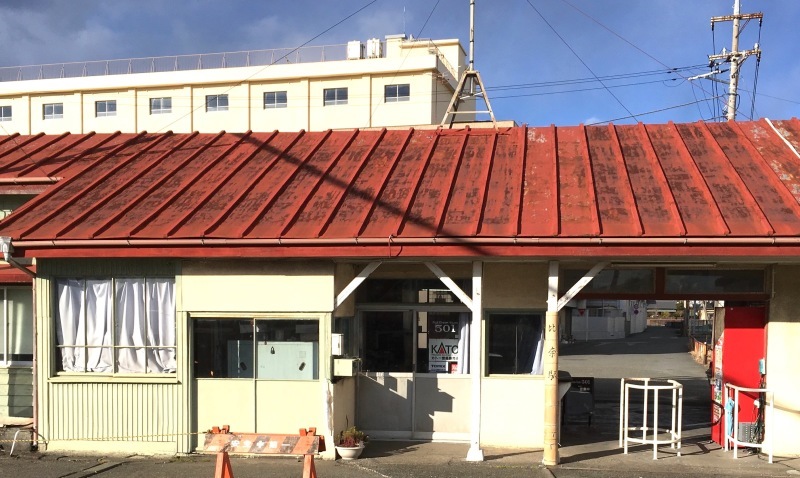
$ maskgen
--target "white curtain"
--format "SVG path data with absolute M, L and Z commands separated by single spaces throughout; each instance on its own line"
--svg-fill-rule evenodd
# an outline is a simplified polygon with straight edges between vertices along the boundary
M 113 372 L 112 325 L 112 300 L 116 310 L 116 338 L 118 373 L 169 373 L 175 371 L 175 322 L 174 279 L 116 279 L 115 292 L 112 296 L 112 280 L 91 280 L 59 279 L 56 284 L 58 301 L 57 320 L 57 343 L 62 346 L 62 366 L 64 371 L 87 372 Z
M 174 347 L 176 342 L 175 332 L 176 328 L 174 283 L 174 279 L 148 279 L 147 284 L 148 321 L 147 336 L 147 345 L 152 346 L 147 351 L 147 363 L 148 371 L 159 373 L 172 373 L 176 371 L 176 352 Z
M 112 305 L 111 298 L 111 280 L 90 280 L 58 279 L 57 284 L 57 293 L 59 306 L 57 316 L 57 337 L 60 345 L 66 345 L 62 349 L 62 363 L 64 371 L 93 372 L 105 372 L 113 370 L 111 330 Z
M 145 348 L 145 335 L 147 322 L 144 293 L 144 280 L 139 278 L 132 279 L 117 279 L 115 283 L 116 292 L 115 296 L 116 306 L 117 326 L 116 335 L 118 348 L 117 357 L 120 373 L 146 373 Z
M 469 332 L 470 314 L 465 312 L 459 313 L 459 341 L 458 345 L 459 351 L 457 367 L 457 374 L 469 374 L 469 369 L 470 345 Z
M 532 363 L 530 374 L 534 375 L 543 375 L 543 360 L 544 338 L 544 330 L 543 319 L 540 318 L 535 336 L 536 344 L 533 348 L 531 361 Z
M 62 363 L 62 370 L 67 371 L 85 371 L 84 361 L 85 329 L 84 312 L 83 289 L 83 280 L 60 279 L 56 281 L 58 306 L 56 319 L 57 323 L 56 332 L 58 345 L 75 345 L 80 347 L 61 347 Z

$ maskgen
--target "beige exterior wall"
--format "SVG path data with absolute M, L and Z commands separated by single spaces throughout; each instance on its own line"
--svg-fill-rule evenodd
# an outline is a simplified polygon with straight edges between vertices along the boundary
M 481 445 L 521 448 L 542 448 L 544 444 L 544 382 L 542 377 L 518 376 L 514 377 L 490 377 L 482 379 L 481 436 Z
M 84 130 L 83 115 L 83 96 L 81 92 L 62 92 L 56 93 L 30 94 L 30 112 L 19 112 L 30 115 L 30 131 L 16 131 L 22 134 L 29 134 L 41 132 L 48 134 L 60 134 L 65 132 L 76 133 L 88 132 L 92 130 Z M 63 104 L 63 119 L 44 119 L 44 104 L 59 104 Z
M 0 105 L 12 105 L 12 120 L 1 124 L 8 133 L 33 134 L 40 132 L 49 134 L 123 131 L 128 133 L 172 131 L 178 133 L 198 131 L 207 133 L 281 130 L 287 131 L 427 125 L 439 123 L 464 67 L 465 52 L 457 40 L 409 41 L 394 38 L 386 42 L 384 58 L 280 64 L 260 66 L 35 80 L 0 82 Z M 411 84 L 411 101 L 384 104 L 384 84 Z M 324 107 L 321 90 L 330 87 L 348 87 L 349 104 Z M 287 91 L 287 108 L 265 109 L 263 104 L 264 91 Z M 205 95 L 228 93 L 229 111 L 206 112 Z M 150 115 L 149 100 L 153 97 L 172 97 L 172 113 Z M 96 118 L 95 100 L 117 99 L 117 116 Z M 43 119 L 42 106 L 46 103 L 64 103 L 63 119 Z M 459 121 L 470 119 L 459 116 Z
M 290 131 L 309 130 L 309 79 L 304 78 L 294 80 L 250 83 L 250 128 L 254 131 L 271 131 L 275 130 Z M 287 95 L 287 106 L 283 108 L 264 108 L 264 93 L 285 91 Z
M 484 267 L 483 288 L 484 286 L 483 302 L 484 308 L 489 310 L 500 309 L 528 309 L 547 310 L 548 270 L 548 264 L 544 263 L 485 263 Z
M 299 312 L 303 311 L 328 312 L 332 310 L 334 284 L 333 275 L 334 267 L 332 263 L 288 262 L 227 262 L 208 261 L 204 262 L 188 262 L 183 265 L 182 290 L 183 310 L 191 313 L 200 312 L 221 312 L 242 313 L 265 312 Z
M 770 304 L 767 328 L 767 387 L 775 392 L 775 420 L 770 420 L 768 415 L 765 430 L 775 445 L 774 453 L 779 456 L 800 456 L 800 439 L 796 431 L 800 428 L 800 382 L 798 381 L 797 366 L 800 362 L 800 325 L 798 294 L 800 290 L 800 266 L 773 266 L 773 294 Z

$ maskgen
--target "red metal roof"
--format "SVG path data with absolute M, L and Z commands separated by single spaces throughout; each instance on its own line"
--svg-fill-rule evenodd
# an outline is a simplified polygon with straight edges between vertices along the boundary
M 66 178 L 0 222 L 0 236 L 11 236 L 17 252 L 29 256 L 197 256 L 214 249 L 214 256 L 360 256 L 614 255 L 775 255 L 800 252 L 800 120 L 579 127 L 519 127 L 504 129 L 431 130 L 427 129 L 225 134 L 180 134 L 21 136 L 0 140 L 0 179 L 8 184 L 28 178 Z

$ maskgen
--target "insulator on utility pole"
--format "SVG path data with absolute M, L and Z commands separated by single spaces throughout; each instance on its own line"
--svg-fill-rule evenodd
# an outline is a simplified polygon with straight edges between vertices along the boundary
M 728 121 L 734 121 L 736 118 L 736 114 L 738 94 L 738 87 L 741 65 L 749 56 L 754 55 L 760 56 L 761 51 L 757 42 L 752 50 L 739 51 L 739 39 L 741 23 L 742 20 L 759 19 L 760 22 L 763 17 L 763 13 L 741 14 L 740 9 L 740 0 L 736 0 L 734 6 L 734 14 L 729 16 L 712 17 L 712 30 L 715 22 L 732 21 L 732 44 L 730 53 L 723 48 L 722 54 L 710 55 L 709 59 L 712 63 L 718 60 L 730 63 L 730 74 L 729 87 L 726 116 Z

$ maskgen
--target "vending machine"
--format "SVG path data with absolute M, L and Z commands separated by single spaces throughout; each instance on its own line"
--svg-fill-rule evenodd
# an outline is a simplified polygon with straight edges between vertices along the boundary
M 726 306 L 721 317 L 723 332 L 715 343 L 711 369 L 712 416 L 711 439 L 721 445 L 724 445 L 725 432 L 727 425 L 724 398 L 725 390 L 724 385 L 728 383 L 742 387 L 755 388 L 762 387 L 764 377 L 762 367 L 765 358 L 766 342 L 765 327 L 766 309 L 762 306 Z M 741 393 L 739 397 L 739 437 L 749 437 L 758 427 L 759 413 L 757 404 L 758 396 L 754 393 Z

